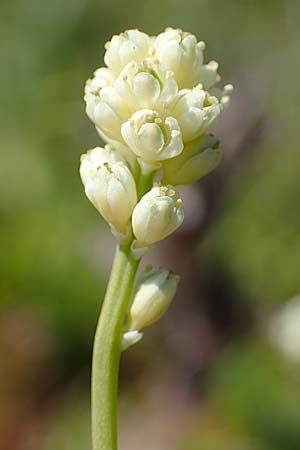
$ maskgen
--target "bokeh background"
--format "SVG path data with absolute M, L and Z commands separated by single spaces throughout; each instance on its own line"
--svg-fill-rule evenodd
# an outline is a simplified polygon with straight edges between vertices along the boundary
M 50 0 L 2 0 L 0 19 L 1 56 L 0 131 L 1 158 L 0 171 L 0 265 L 0 449 L 5 450 L 89 450 L 89 380 L 92 340 L 113 253 L 113 240 L 97 212 L 85 198 L 78 174 L 79 154 L 99 143 L 99 138 L 84 112 L 83 83 L 103 63 L 104 43 L 115 33 L 136 27 L 155 35 L 167 26 L 182 27 L 207 42 L 206 58 L 219 60 L 223 83 L 233 83 L 235 87 L 232 104 L 215 129 L 223 144 L 225 155 L 222 165 L 211 175 L 193 187 L 181 190 L 186 207 L 185 226 L 148 256 L 148 262 L 163 263 L 182 276 L 179 291 L 169 312 L 161 321 L 146 332 L 142 342 L 125 353 L 122 362 L 120 388 L 120 450 L 300 450 L 300 398 L 299 394 L 300 344 L 300 184 L 299 137 L 300 2 L 296 0 L 127 0 Z

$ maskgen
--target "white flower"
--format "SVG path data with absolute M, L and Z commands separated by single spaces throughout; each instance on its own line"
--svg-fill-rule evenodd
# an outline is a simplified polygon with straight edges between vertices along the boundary
M 100 147 L 96 147 L 90 150 L 88 150 L 86 154 L 81 155 L 80 162 L 81 160 L 80 169 L 80 174 L 82 181 L 85 186 L 88 178 L 94 176 L 101 165 L 105 163 L 114 163 L 122 161 L 125 162 L 125 158 L 123 153 L 113 148 L 111 145 L 107 144 L 104 148 Z
M 139 276 L 135 289 L 126 327 L 129 330 L 137 330 L 139 331 L 159 320 L 167 310 L 175 294 L 178 282 L 179 282 L 179 277 L 169 273 L 169 271 L 163 268 L 152 268 L 148 266 Z
M 105 68 L 100 68 L 96 69 L 93 75 L 94 75 L 92 79 L 88 79 L 85 86 L 85 94 L 94 93 L 99 93 L 100 90 L 104 87 L 112 86 L 115 80 L 115 76 L 113 74 L 109 69 Z
M 86 107 L 87 113 L 98 129 L 104 136 L 106 138 L 122 142 L 122 138 L 120 132 L 121 126 L 128 118 L 132 113 L 132 111 L 120 96 L 114 87 L 110 86 L 102 88 L 98 91 L 85 96 L 87 105 Z
M 222 152 L 219 146 L 219 142 L 213 135 L 205 135 L 200 138 L 186 144 L 182 153 L 177 157 L 164 162 L 163 167 L 164 174 L 163 181 L 164 184 L 180 185 L 191 184 L 197 181 L 209 173 L 217 167 L 222 158 Z
M 167 28 L 166 31 L 158 35 L 155 42 L 155 53 L 158 58 L 167 65 L 169 69 L 173 71 L 177 82 L 180 88 L 192 88 L 198 84 L 201 83 L 205 89 L 209 89 L 218 79 L 217 69 L 218 65 L 214 60 L 206 65 L 203 64 L 203 50 L 206 48 L 204 42 L 197 42 L 196 36 L 178 29 Z
M 85 177 L 86 173 L 84 170 L 85 186 L 85 192 L 88 198 L 107 222 L 115 228 L 119 232 L 125 235 L 127 231 L 129 220 L 137 201 L 136 185 L 133 177 L 127 166 L 123 162 L 111 163 L 106 162 L 99 166 L 94 175 Z
M 189 142 L 201 136 L 213 123 L 220 114 L 222 110 L 222 105 L 216 97 L 210 95 L 199 86 L 191 90 L 187 89 L 179 91 L 176 100 L 170 106 L 171 113 L 177 120 L 179 124 L 184 142 Z
M 146 247 L 165 238 L 177 229 L 183 221 L 184 217 L 182 202 L 177 193 L 171 186 L 155 186 L 147 193 L 146 193 L 135 207 L 132 216 L 132 225 L 134 234 L 137 240 L 135 247 Z
M 132 61 L 140 62 L 141 61 L 148 56 L 151 48 L 151 40 L 148 35 L 137 30 L 128 30 L 121 34 L 113 36 L 112 40 L 106 44 L 106 51 L 104 59 L 105 63 L 112 72 L 117 76 L 121 72 L 125 65 Z
M 115 82 L 115 87 L 120 96 L 136 111 L 140 109 L 154 109 L 159 111 L 163 111 L 167 102 L 171 102 L 178 92 L 178 87 L 174 77 L 173 72 L 169 71 L 165 65 L 161 64 L 158 59 L 144 59 L 140 64 L 133 62 L 127 65 Z
M 124 140 L 130 149 L 138 156 L 148 162 L 160 161 L 174 157 L 181 153 L 183 145 L 180 128 L 177 121 L 172 117 L 168 117 L 164 120 L 160 118 L 158 113 L 152 110 L 144 109 L 137 112 L 125 123 L 122 126 L 121 132 Z
M 102 84 L 103 79 L 95 71 L 95 78 L 87 81 L 85 98 L 86 104 L 86 110 L 89 117 L 95 124 L 100 135 L 106 140 L 116 145 L 116 142 L 125 145 L 121 135 L 121 126 L 136 112 L 145 108 L 158 110 L 164 112 L 165 105 L 175 99 L 178 92 L 178 88 L 175 80 L 171 72 L 169 71 L 156 60 L 145 59 L 142 63 L 138 64 L 134 62 L 129 63 L 124 69 L 119 77 L 112 83 Z
M 89 118 L 94 122 L 94 111 L 96 106 L 99 101 L 100 93 L 101 89 L 104 87 L 112 86 L 113 82 L 114 82 L 115 78 L 109 69 L 105 68 L 99 68 L 94 72 L 94 76 L 92 79 L 88 79 L 85 85 L 84 99 L 86 103 L 86 112 Z

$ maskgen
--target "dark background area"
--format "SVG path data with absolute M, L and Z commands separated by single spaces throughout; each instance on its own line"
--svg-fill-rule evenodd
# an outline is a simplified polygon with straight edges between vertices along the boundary
M 219 60 L 223 84 L 234 83 L 232 103 L 215 128 L 224 148 L 224 161 L 214 173 L 192 187 L 182 189 L 186 213 L 184 225 L 174 236 L 161 244 L 147 257 L 147 261 L 165 265 L 182 276 L 178 293 L 169 312 L 162 320 L 147 331 L 141 343 L 126 352 L 122 361 L 120 396 L 120 450 L 300 450 L 300 408 L 299 385 L 300 347 L 300 222 L 299 103 L 300 3 L 295 0 L 268 0 L 252 1 L 230 0 L 75 1 L 3 0 L 0 7 L 1 68 L 0 113 L 1 128 L 0 201 L 0 448 L 4 450 L 86 450 L 90 448 L 89 427 L 89 375 L 93 334 L 110 267 L 114 244 L 108 229 L 84 195 L 78 172 L 80 154 L 101 142 L 84 112 L 83 89 L 85 81 L 96 68 L 103 65 L 104 44 L 113 34 L 136 27 L 152 35 L 170 26 L 183 28 L 207 43 L 206 60 Z

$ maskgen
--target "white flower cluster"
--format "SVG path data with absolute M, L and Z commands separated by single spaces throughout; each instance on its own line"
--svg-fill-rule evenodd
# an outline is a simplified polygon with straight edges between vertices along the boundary
M 204 65 L 204 42 L 198 42 L 195 36 L 178 29 L 169 28 L 155 38 L 137 30 L 130 30 L 113 37 L 107 44 L 104 60 L 107 67 L 96 69 L 93 78 L 86 82 L 85 93 L 86 111 L 101 137 L 107 144 L 104 148 L 97 147 L 82 155 L 80 172 L 86 195 L 110 226 L 113 233 L 121 243 L 130 243 L 133 255 L 139 259 L 148 247 L 168 236 L 180 226 L 184 219 L 182 202 L 174 186 L 193 183 L 212 171 L 219 163 L 222 156 L 218 140 L 206 132 L 228 104 L 232 85 L 226 85 L 223 90 L 215 87 L 215 83 L 219 82 L 218 65 L 214 60 Z M 137 330 L 129 329 L 131 340 L 138 339 Z M 154 185 L 153 180 L 159 173 L 162 180 Z
M 167 185 L 189 184 L 201 178 L 217 166 L 222 156 L 218 141 L 206 132 L 228 103 L 231 86 L 217 90 L 213 85 L 221 79 L 217 72 L 218 65 L 214 60 L 205 65 L 203 61 L 204 42 L 197 42 L 195 36 L 178 29 L 169 28 L 155 38 L 137 30 L 130 30 L 114 37 L 106 45 L 105 62 L 107 67 L 97 69 L 93 78 L 87 81 L 85 91 L 86 112 L 94 123 L 100 135 L 109 145 L 104 148 L 96 148 L 83 155 L 80 172 L 87 196 L 117 234 L 127 236 L 130 231 L 129 221 L 132 215 L 132 228 L 137 239 L 146 246 L 163 238 L 179 226 L 183 218 L 181 203 L 175 190 Z M 136 185 L 138 166 L 143 176 L 162 168 L 164 186 L 153 188 L 142 200 L 138 198 Z M 165 222 L 162 227 L 157 223 L 158 211 Z
M 218 65 L 214 60 L 204 65 L 203 60 L 204 43 L 196 40 L 195 36 L 177 29 L 168 29 L 156 37 L 151 37 L 137 30 L 130 30 L 113 38 L 106 46 L 105 62 L 107 67 L 96 70 L 93 78 L 87 81 L 85 92 L 86 110 L 89 117 L 94 123 L 101 137 L 118 148 L 128 148 L 139 158 L 149 163 L 155 163 L 171 159 L 184 152 L 184 146 L 204 134 L 220 114 L 228 102 L 231 85 L 226 86 L 223 91 L 218 90 L 218 95 L 212 95 L 211 89 L 220 78 L 217 72 Z

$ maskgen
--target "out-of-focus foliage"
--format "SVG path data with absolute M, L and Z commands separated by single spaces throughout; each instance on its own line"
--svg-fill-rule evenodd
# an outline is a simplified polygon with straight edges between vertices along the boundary
M 299 264 L 300 260 L 300 211 L 297 205 L 300 194 L 300 176 L 299 149 L 290 144 L 280 144 L 279 149 L 276 143 L 272 142 L 272 148 L 264 151 L 252 161 L 247 161 L 231 179 L 225 195 L 217 218 L 202 249 L 205 253 L 203 257 L 209 270 L 209 265 L 217 261 L 219 266 L 223 266 L 234 279 L 240 290 L 244 291 L 256 301 L 272 302 L 285 301 L 300 292 Z
M 296 449 L 300 447 L 299 418 L 300 408 L 299 399 L 294 395 L 299 387 L 298 382 L 287 369 L 273 352 L 271 348 L 267 348 L 263 342 L 258 341 L 249 343 L 241 343 L 235 348 L 227 350 L 228 354 L 221 357 L 215 372 L 217 380 L 215 395 L 221 406 L 220 409 L 227 422 L 245 427 L 264 444 L 264 447 L 274 450 L 285 448 Z M 230 415 L 225 413 L 230 410 Z
M 191 240 L 197 251 L 188 271 L 193 273 L 193 279 L 186 282 L 165 320 L 150 331 L 136 349 L 129 350 L 123 364 L 121 437 L 125 449 L 162 450 L 295 450 L 300 448 L 298 368 L 268 344 L 268 328 L 274 310 L 300 291 L 299 125 L 300 3 L 296 0 L 227 1 L 213 0 L 92 1 L 84 0 L 43 2 L 36 0 L 3 0 L 0 9 L 1 66 L 0 77 L 0 137 L 1 153 L 0 176 L 0 298 L 0 448 L 11 450 L 84 449 L 88 444 L 88 376 L 93 335 L 111 259 L 111 238 L 95 210 L 85 199 L 78 173 L 79 154 L 101 142 L 84 112 L 83 85 L 95 68 L 103 64 L 104 43 L 115 33 L 135 26 L 154 35 L 169 25 L 189 30 L 207 42 L 207 58 L 219 60 L 224 83 L 231 82 L 236 86 L 233 101 L 218 130 L 225 153 L 224 165 L 209 177 L 208 196 L 212 196 L 215 208 L 205 229 L 187 236 L 184 245 L 178 246 L 175 260 L 179 263 Z M 79 375 L 77 393 L 69 395 L 70 386 Z
M 52 450 L 56 448 L 61 448 L 65 450 L 73 450 L 88 449 L 90 445 L 89 426 L 89 412 L 88 403 L 85 396 L 72 393 L 72 394 L 67 397 L 64 403 L 60 403 L 58 408 L 59 410 L 58 415 L 48 418 L 47 431 L 46 435 L 42 437 L 40 445 L 42 445 L 41 450 Z
M 221 353 L 216 365 L 213 369 L 213 378 L 210 385 L 209 393 L 212 397 L 215 409 L 210 409 L 204 418 L 200 415 L 189 436 L 181 448 L 187 450 L 209 449 L 214 450 L 220 449 L 226 450 L 231 448 L 261 450 L 298 449 L 300 444 L 299 421 L 300 406 L 298 397 L 294 394 L 300 387 L 295 373 L 287 369 L 278 354 L 262 340 L 247 340 L 228 347 Z

